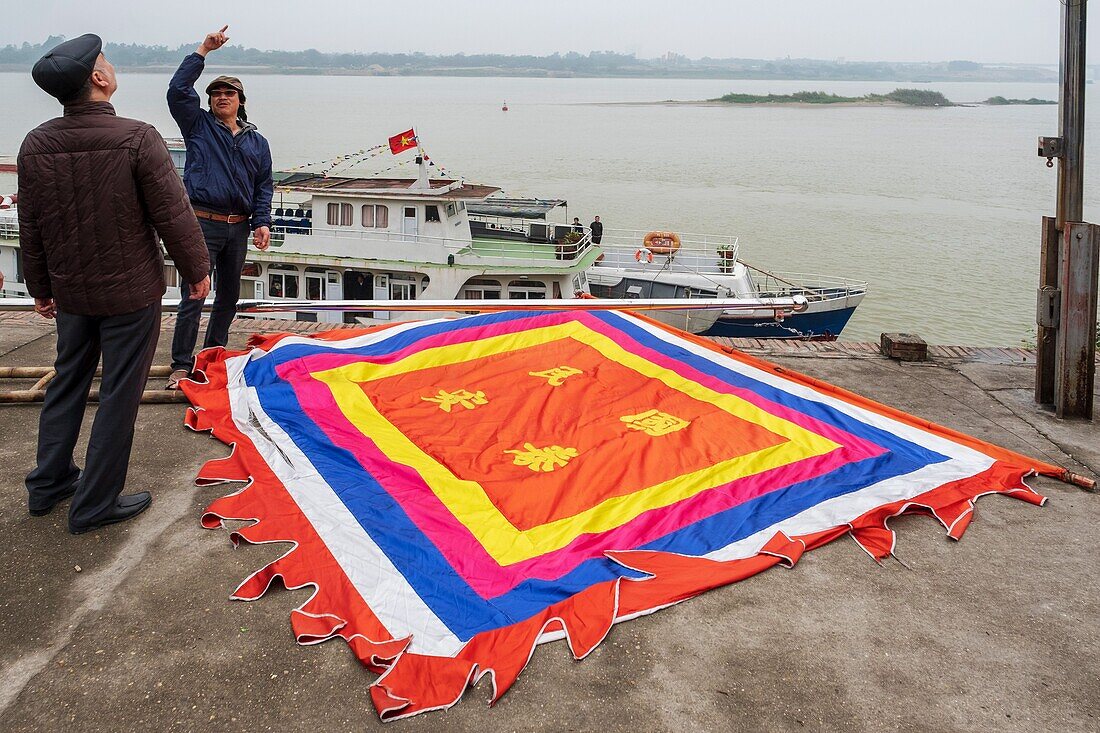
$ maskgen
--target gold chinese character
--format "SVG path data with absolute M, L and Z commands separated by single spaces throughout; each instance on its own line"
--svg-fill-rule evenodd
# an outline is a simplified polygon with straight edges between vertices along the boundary
M 569 366 L 561 366 L 538 372 L 530 372 L 528 375 L 547 379 L 550 386 L 554 387 L 561 386 L 566 378 L 584 373 L 583 371 Z
M 483 391 L 471 392 L 465 389 L 461 389 L 451 392 L 440 390 L 436 397 L 421 397 L 422 401 L 436 402 L 443 411 L 450 413 L 454 405 L 460 405 L 468 410 L 473 409 L 478 405 L 484 405 L 489 402 Z
M 652 409 L 636 415 L 630 415 L 619 418 L 632 430 L 644 431 L 648 436 L 662 436 L 682 429 L 690 425 L 690 421 L 686 421 L 655 409 Z
M 516 455 L 512 463 L 518 466 L 525 466 L 535 472 L 550 472 L 559 467 L 563 467 L 573 458 L 577 457 L 579 453 L 577 449 L 554 445 L 543 448 L 537 448 L 527 441 L 524 445 L 524 450 L 507 450 L 503 452 Z

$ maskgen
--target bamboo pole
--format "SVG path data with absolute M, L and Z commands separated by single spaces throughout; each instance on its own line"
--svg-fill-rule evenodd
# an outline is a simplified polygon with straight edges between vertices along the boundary
M 144 390 L 140 400 L 141 404 L 188 403 L 189 401 L 184 393 L 178 390 Z M 0 404 L 25 404 L 42 402 L 45 397 L 45 390 L 26 389 L 28 390 L 0 391 Z M 100 400 L 100 393 L 99 389 L 93 389 L 89 393 L 87 402 L 97 404 Z
M 53 367 L 0 367 L 0 379 L 36 379 L 44 377 L 48 374 L 53 371 Z M 149 372 L 149 377 L 166 377 L 170 375 L 172 371 L 171 366 L 152 366 Z M 96 376 L 102 376 L 102 369 L 96 369 Z
M 55 369 L 50 369 L 47 373 L 40 378 L 30 389 L 33 391 L 42 390 L 44 391 L 45 387 L 56 377 L 57 373 Z
M 51 367 L 0 367 L 0 379 L 37 379 L 34 385 L 26 389 L 0 391 L 0 404 L 24 404 L 41 402 L 44 400 L 47 386 L 56 376 L 56 371 Z M 188 403 L 186 396 L 179 390 L 147 390 L 142 393 L 140 402 L 143 404 Z M 155 366 L 150 368 L 149 377 L 155 378 L 166 377 L 173 371 L 169 366 Z M 91 403 L 98 403 L 100 399 L 100 389 L 91 389 L 87 401 Z M 95 374 L 98 378 L 102 373 L 102 369 L 97 369 Z

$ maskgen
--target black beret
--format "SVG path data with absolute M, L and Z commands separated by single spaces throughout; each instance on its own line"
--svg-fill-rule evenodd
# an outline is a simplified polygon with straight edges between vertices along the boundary
M 36 62 L 32 69 L 32 77 L 37 85 L 51 95 L 62 101 L 68 99 L 78 92 L 93 72 L 95 63 L 102 50 L 102 39 L 94 34 L 86 34 L 57 45 Z

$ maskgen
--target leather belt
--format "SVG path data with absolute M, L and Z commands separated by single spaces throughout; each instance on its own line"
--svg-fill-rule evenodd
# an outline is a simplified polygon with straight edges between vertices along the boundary
M 230 224 L 240 223 L 246 221 L 250 218 L 249 215 L 229 214 L 220 214 L 199 210 L 194 210 L 195 216 L 200 219 L 205 219 Z

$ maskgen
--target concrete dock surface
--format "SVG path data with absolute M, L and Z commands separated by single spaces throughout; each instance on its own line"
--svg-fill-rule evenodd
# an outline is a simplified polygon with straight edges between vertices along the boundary
M 584 662 L 574 662 L 562 642 L 541 646 L 514 688 L 489 710 L 487 679 L 452 709 L 390 724 L 395 731 L 602 731 L 1098 731 L 1100 723 L 1100 496 L 1044 478 L 1031 485 L 1051 499 L 1042 509 L 1001 495 L 979 499 L 975 520 L 961 542 L 950 541 L 932 517 L 900 517 L 890 525 L 899 532 L 897 557 L 878 566 L 847 537 L 809 554 L 793 569 L 776 569 L 620 626 Z M 183 405 L 145 405 L 140 411 L 127 491 L 148 490 L 155 496 L 151 509 L 133 521 L 77 537 L 67 534 L 65 504 L 44 518 L 29 517 L 23 479 L 33 466 L 39 407 L 32 404 L 0 406 L 0 731 L 344 731 L 381 729 L 367 690 L 375 676 L 361 666 L 341 640 L 299 648 L 290 631 L 288 615 L 310 592 L 274 589 L 255 603 L 230 602 L 227 595 L 248 575 L 287 550 L 281 546 L 230 546 L 227 531 L 201 529 L 198 517 L 209 502 L 237 486 L 194 487 L 193 478 L 204 461 L 226 455 L 228 449 L 209 436 L 183 429 Z M 737 345 L 765 358 L 988 441 L 1095 478 L 1100 470 L 1100 423 L 1061 422 L 1032 403 L 1033 356 L 1021 349 L 932 348 L 930 363 L 888 361 L 870 345 L 742 342 Z M 52 365 L 55 333 L 48 321 L 0 313 L 0 366 Z M 273 324 L 237 321 L 231 347 Z M 167 364 L 171 319 L 166 318 L 156 363 Z

